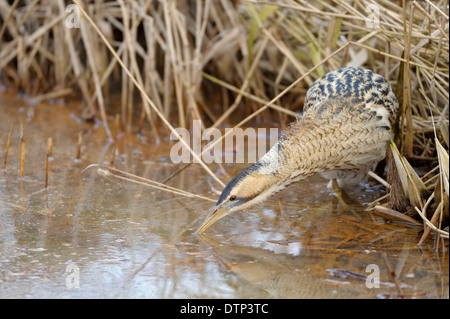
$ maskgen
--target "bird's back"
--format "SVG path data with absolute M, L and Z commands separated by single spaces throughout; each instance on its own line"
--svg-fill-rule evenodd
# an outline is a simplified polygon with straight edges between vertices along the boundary
M 326 74 L 315 82 L 308 91 L 305 101 L 303 117 L 286 130 L 279 144 L 289 153 L 291 158 L 296 158 L 296 165 L 303 170 L 299 175 L 305 175 L 305 169 L 309 168 L 315 172 L 321 173 L 325 178 L 336 178 L 340 185 L 354 184 L 362 180 L 368 171 L 374 169 L 376 164 L 385 157 L 386 144 L 391 137 L 391 126 L 394 120 L 398 107 L 398 102 L 388 82 L 381 76 L 363 68 L 344 68 Z M 294 176 L 300 172 L 296 171 Z
M 346 67 L 326 74 L 314 82 L 307 92 L 304 104 L 304 113 L 308 112 L 322 101 L 334 99 L 350 99 L 354 105 L 362 106 L 367 105 L 371 105 L 371 107 L 384 107 L 389 113 L 389 118 L 391 123 L 393 123 L 399 106 L 396 97 L 392 90 L 390 85 L 384 77 L 369 70 L 364 68 Z

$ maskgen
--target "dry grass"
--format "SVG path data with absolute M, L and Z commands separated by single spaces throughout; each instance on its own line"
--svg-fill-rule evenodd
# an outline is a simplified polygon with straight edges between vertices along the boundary
M 107 1 L 83 2 L 79 17 L 79 28 L 67 28 L 67 20 L 66 3 L 62 0 L 13 1 L 0 0 L 0 82 L 9 90 L 17 90 L 39 100 L 81 98 L 85 106 L 83 113 L 86 119 L 97 117 L 102 120 L 107 134 L 113 139 L 107 115 L 119 113 L 115 127 L 136 131 L 146 118 L 156 139 L 173 131 L 173 126 L 189 127 L 193 120 L 200 119 L 208 128 L 223 125 L 237 126 L 263 119 L 283 125 L 291 121 L 302 108 L 305 92 L 315 79 L 329 71 L 345 66 L 365 66 L 384 76 L 393 86 L 402 107 L 393 155 L 406 211 L 410 217 L 423 219 L 425 235 L 434 230 L 438 239 L 449 234 L 440 229 L 448 222 L 448 148 L 449 62 L 448 1 L 365 1 L 361 0 L 347 1 L 256 1 L 201 0 L 191 1 Z M 119 108 L 112 106 L 116 92 L 121 98 Z M 203 162 L 199 161 L 219 184 L 224 185 Z M 389 196 L 376 204 L 388 206 Z M 411 167 L 426 173 L 419 177 Z M 379 15 L 369 10 L 372 5 L 379 10 Z

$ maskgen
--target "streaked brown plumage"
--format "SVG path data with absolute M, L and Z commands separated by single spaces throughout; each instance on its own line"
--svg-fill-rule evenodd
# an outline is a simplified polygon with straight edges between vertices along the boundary
M 398 102 L 388 82 L 381 76 L 363 68 L 344 68 L 328 73 L 313 83 L 306 95 L 303 116 L 285 130 L 277 143 L 258 161 L 237 175 L 224 189 L 218 201 L 195 232 L 201 233 L 218 220 L 232 212 L 244 209 L 261 201 L 292 183 L 317 173 L 331 179 L 336 179 L 340 186 L 355 184 L 364 179 L 369 171 L 374 169 L 378 162 L 385 158 L 386 144 L 391 139 L 391 127 L 398 109 Z

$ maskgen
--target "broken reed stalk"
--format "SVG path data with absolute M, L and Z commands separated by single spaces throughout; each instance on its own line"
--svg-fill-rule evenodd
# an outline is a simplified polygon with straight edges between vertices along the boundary
M 10 144 L 12 129 L 12 124 L 11 126 L 8 135 L 6 147 L 5 151 L 4 164 L 3 166 L 4 174 L 6 173 L 6 166 L 7 160 Z
M 46 167 L 45 182 L 45 187 L 47 190 L 48 186 L 48 176 L 49 160 L 49 153 L 47 153 L 46 156 Z
M 81 150 L 83 135 L 83 131 L 80 131 L 78 135 L 78 142 L 77 151 L 76 160 L 81 160 Z
M 68 209 L 67 216 L 70 217 L 71 208 L 72 202 L 72 195 L 70 198 L 69 205 Z
M 52 157 L 52 145 L 53 147 L 52 137 L 48 137 L 47 142 L 47 153 L 50 158 Z
M 50 137 L 48 137 L 47 141 L 47 145 L 46 162 L 46 166 L 45 183 L 45 187 L 47 190 L 48 186 L 48 182 L 49 164 L 49 158 L 52 157 L 52 138 Z
M 106 177 L 112 177 L 147 186 L 160 190 L 184 196 L 191 197 L 195 197 L 204 200 L 215 202 L 216 200 L 210 198 L 195 194 L 170 186 L 148 179 L 108 166 L 99 164 L 91 164 L 82 171 L 83 172 L 90 168 L 97 167 L 97 174 Z M 112 173 L 111 171 L 128 176 L 128 177 L 121 176 L 117 174 Z
M 23 126 L 21 122 L 20 142 L 20 178 L 23 178 L 24 174 L 24 169 L 25 151 L 25 141 L 24 139 Z
M 116 143 L 113 148 L 111 159 L 109 165 L 111 167 L 115 166 L 114 165 L 116 154 L 118 147 L 117 143 Z

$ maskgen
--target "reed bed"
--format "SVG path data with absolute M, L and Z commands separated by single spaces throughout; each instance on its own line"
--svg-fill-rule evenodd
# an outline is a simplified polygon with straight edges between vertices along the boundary
M 449 50 L 448 1 L 391 1 L 385 0 L 321 1 L 292 0 L 274 1 L 245 0 L 139 1 L 52 1 L 46 0 L 12 1 L 0 0 L 0 82 L 3 89 L 22 93 L 38 100 L 59 100 L 80 99 L 83 104 L 82 114 L 87 121 L 99 117 L 109 138 L 114 139 L 111 127 L 135 132 L 148 124 L 156 141 L 168 136 L 174 126 L 191 128 L 193 120 L 201 120 L 205 127 L 239 126 L 260 123 L 283 126 L 301 113 L 305 93 L 313 81 L 327 72 L 345 66 L 365 66 L 384 76 L 392 84 L 401 106 L 395 138 L 390 147 L 393 174 L 387 178 L 389 194 L 372 205 L 373 210 L 390 219 L 397 219 L 405 216 L 421 221 L 425 231 L 421 243 L 431 231 L 437 233 L 436 242 L 449 235 L 443 228 L 448 224 L 449 164 L 448 156 L 449 138 Z M 223 186 L 222 182 L 200 161 L 204 168 Z

